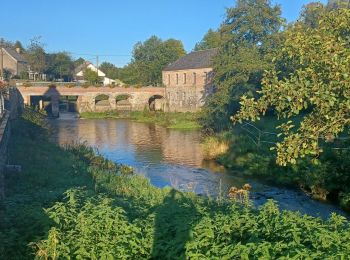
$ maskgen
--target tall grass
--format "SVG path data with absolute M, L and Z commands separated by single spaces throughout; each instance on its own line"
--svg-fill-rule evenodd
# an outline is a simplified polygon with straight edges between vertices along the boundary
M 45 131 L 29 122 L 22 120 L 15 126 L 15 138 L 12 145 L 12 160 L 23 165 L 23 174 L 19 176 L 10 176 L 8 182 L 8 196 L 1 206 L 1 212 L 5 218 L 0 219 L 0 259 L 26 259 L 33 258 L 33 251 L 38 259 L 227 259 L 275 259 L 279 258 L 312 259 L 346 258 L 350 253 L 350 224 L 342 217 L 334 215 L 327 221 L 289 211 L 280 211 L 275 203 L 270 201 L 259 209 L 252 207 L 247 201 L 246 193 L 241 197 L 234 188 L 230 196 L 236 200 L 221 199 L 216 200 L 176 191 L 170 188 L 160 189 L 153 186 L 143 177 L 133 174 L 131 168 L 111 162 L 96 153 L 90 148 L 83 145 L 69 146 L 63 149 L 47 141 L 44 136 L 31 138 L 31 130 L 39 133 Z M 234 202 L 238 199 L 246 203 Z

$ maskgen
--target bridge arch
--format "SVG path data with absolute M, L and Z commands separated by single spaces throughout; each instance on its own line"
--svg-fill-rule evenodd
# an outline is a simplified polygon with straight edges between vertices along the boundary
M 112 106 L 110 100 L 110 95 L 106 94 L 99 94 L 95 95 L 93 99 L 94 99 L 95 110 L 98 112 L 108 111 L 112 110 Z
M 148 100 L 149 109 L 152 111 L 164 111 L 165 109 L 166 100 L 164 96 L 156 94 L 157 95 L 152 95 Z
M 133 98 L 132 95 L 124 93 L 122 93 L 115 96 L 116 108 L 119 111 L 131 111 L 132 109 L 132 104 L 130 100 Z

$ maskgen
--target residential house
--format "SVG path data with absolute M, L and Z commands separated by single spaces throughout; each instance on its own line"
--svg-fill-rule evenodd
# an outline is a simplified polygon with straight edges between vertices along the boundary
M 11 73 L 11 76 L 19 76 L 29 71 L 29 67 L 28 63 L 21 53 L 21 52 L 20 48 L 13 49 L 9 48 L 2 47 L 0 50 L 0 68 L 4 68 L 2 69 L 7 70 Z
M 213 60 L 219 50 L 215 48 L 207 50 L 193 52 L 186 55 L 174 62 L 170 64 L 163 70 L 162 75 L 163 84 L 166 88 L 167 110 L 174 112 L 196 112 L 204 105 L 206 97 L 214 92 L 213 77 Z
M 75 80 L 81 83 L 85 83 L 86 82 L 84 78 L 84 71 L 87 69 L 89 69 L 95 72 L 97 72 L 99 77 L 101 77 L 104 86 L 105 85 L 113 85 L 117 83 L 117 81 L 106 77 L 106 74 L 90 62 L 87 61 L 82 64 L 78 66 L 75 70 Z

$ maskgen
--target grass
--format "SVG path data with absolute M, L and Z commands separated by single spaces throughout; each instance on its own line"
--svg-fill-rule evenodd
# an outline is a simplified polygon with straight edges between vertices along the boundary
M 175 129 L 185 129 L 183 130 L 197 129 L 201 127 L 197 120 L 197 114 L 193 113 L 166 113 L 158 111 L 148 111 L 133 111 L 129 113 L 120 113 L 112 111 L 110 112 L 84 112 L 80 114 L 80 117 L 86 119 L 97 119 L 120 118 L 125 118 L 130 119 L 137 122 L 150 123 L 154 123 L 168 128 Z
M 112 259 L 116 257 L 120 259 L 243 259 L 312 258 L 323 259 L 334 258 L 345 259 L 350 253 L 350 224 L 342 217 L 334 215 L 327 221 L 289 211 L 280 211 L 275 203 L 271 201 L 258 209 L 252 207 L 249 203 L 243 204 L 223 198 L 213 199 L 197 196 L 192 193 L 182 193 L 169 188 L 160 189 L 152 186 L 146 178 L 133 174 L 131 168 L 111 162 L 98 155 L 90 148 L 83 145 L 74 145 L 63 149 L 47 141 L 47 131 L 40 124 L 40 120 L 33 114 L 15 123 L 11 147 L 11 163 L 23 164 L 23 173 L 9 175 L 6 181 L 7 189 L 7 198 L 1 203 L 0 236 L 0 259 L 32 259 L 34 255 L 38 259 Z

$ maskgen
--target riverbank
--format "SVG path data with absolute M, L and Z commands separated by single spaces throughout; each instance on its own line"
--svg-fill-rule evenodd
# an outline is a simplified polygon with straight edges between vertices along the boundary
M 253 176 L 264 180 L 272 184 L 293 187 L 301 189 L 315 199 L 323 201 L 330 201 L 339 205 L 346 211 L 350 212 L 350 189 L 347 184 L 350 180 L 350 153 L 348 149 L 340 150 L 336 150 L 326 146 L 317 163 L 312 163 L 308 160 L 300 161 L 297 165 L 293 165 L 285 167 L 278 166 L 275 162 L 274 152 L 269 149 L 279 140 L 276 133 L 277 120 L 267 117 L 253 124 L 237 125 L 231 130 L 206 137 L 203 143 L 204 153 L 207 159 L 213 159 L 228 169 L 239 171 L 245 176 Z
M 10 149 L 11 163 L 21 164 L 24 172 L 8 175 L 6 182 L 6 199 L 1 203 L 0 238 L 0 259 L 31 259 L 35 253 L 38 258 L 52 259 L 65 258 L 110 258 L 117 256 L 122 259 L 162 259 L 166 258 L 201 259 L 246 258 L 314 257 L 323 259 L 336 256 L 345 257 L 350 254 L 350 225 L 344 218 L 335 215 L 326 221 L 289 211 L 280 211 L 274 202 L 269 202 L 259 209 L 254 209 L 244 195 L 242 200 L 236 196 L 237 191 L 232 190 L 231 197 L 237 199 L 229 201 L 221 197 L 215 200 L 197 196 L 192 193 L 182 193 L 169 188 L 159 189 L 154 187 L 143 177 L 132 174 L 132 169 L 109 161 L 95 154 L 92 149 L 82 145 L 71 146 L 64 149 L 47 141 L 48 132 L 42 127 L 40 118 L 32 115 L 15 123 Z
M 126 113 L 121 113 L 110 111 L 108 112 L 84 112 L 80 114 L 80 117 L 84 119 L 105 119 L 118 118 L 129 119 L 133 120 L 137 122 L 148 123 L 154 123 L 163 126 L 167 128 L 176 129 L 198 129 L 201 127 L 197 121 L 198 115 L 194 113 L 176 113 L 172 112 L 167 113 L 159 111 L 133 111 Z

